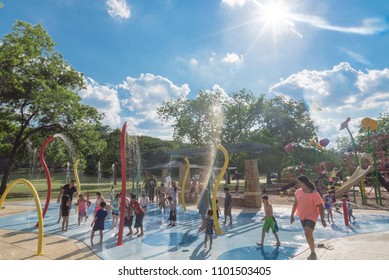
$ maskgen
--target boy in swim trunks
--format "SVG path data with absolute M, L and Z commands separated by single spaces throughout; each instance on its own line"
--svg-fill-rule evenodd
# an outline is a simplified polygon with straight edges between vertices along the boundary
M 269 229 L 271 229 L 276 239 L 276 246 L 280 246 L 281 244 L 277 233 L 276 224 L 275 220 L 273 216 L 273 209 L 271 204 L 269 203 L 267 195 L 262 195 L 262 202 L 264 205 L 265 216 L 261 220 L 264 221 L 262 232 L 261 242 L 256 244 L 259 246 L 263 246 L 265 235 L 265 234 L 269 232 Z

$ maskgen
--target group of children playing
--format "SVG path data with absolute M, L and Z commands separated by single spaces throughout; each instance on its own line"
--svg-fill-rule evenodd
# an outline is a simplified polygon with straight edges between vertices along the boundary
M 276 239 L 276 246 L 280 246 L 280 242 L 278 234 L 278 226 L 276 220 L 273 215 L 273 209 L 272 205 L 268 202 L 268 197 L 266 194 L 262 196 L 262 202 L 264 206 L 265 216 L 261 219 L 264 221 L 262 231 L 261 241 L 256 244 L 259 246 L 263 246 L 264 242 L 265 235 L 271 229 Z M 336 204 L 335 193 L 335 186 L 331 186 L 331 188 L 328 192 L 328 194 L 323 197 L 324 204 L 324 208 L 327 214 L 328 223 L 334 223 L 333 218 L 332 208 L 335 207 L 337 211 L 340 207 Z M 352 203 L 350 202 L 347 194 L 343 194 L 343 199 L 345 200 L 348 217 L 349 221 L 355 221 L 355 217 L 353 213 Z
M 336 210 L 340 209 L 338 204 L 336 204 L 335 191 L 334 187 L 330 187 L 332 188 L 328 191 L 328 194 L 324 196 L 323 201 L 324 199 L 324 205 L 325 211 L 326 209 L 328 223 L 334 223 L 332 209 L 335 207 Z M 353 214 L 353 210 L 352 205 L 349 199 L 347 193 L 342 196 L 344 200 L 345 198 L 347 212 L 349 221 L 351 221 L 352 218 L 354 222 L 356 218 Z
M 112 186 L 110 193 L 110 204 L 107 204 L 103 196 L 100 192 L 96 192 L 96 202 L 94 212 L 94 218 L 91 224 L 92 230 L 90 239 L 92 246 L 95 232 L 99 230 L 100 240 L 101 244 L 103 240 L 104 222 L 111 212 L 112 218 L 112 229 L 116 226 L 119 218 L 121 194 L 114 194 L 114 187 Z M 134 227 L 136 230 L 135 234 L 140 237 L 144 235 L 143 220 L 149 201 L 144 191 L 139 201 L 134 193 L 130 193 L 130 198 L 126 198 L 125 226 L 129 228 L 128 236 L 133 234 L 132 229 L 133 220 L 135 215 L 135 223 Z M 278 234 L 278 226 L 273 214 L 273 208 L 269 201 L 268 197 L 266 194 L 261 197 L 264 208 L 263 226 L 262 230 L 261 241 L 256 244 L 263 247 L 266 233 L 272 231 L 276 239 L 276 247 L 281 245 Z M 213 217 L 214 210 L 219 218 L 220 216 L 220 209 L 217 203 L 215 210 L 209 209 L 209 205 L 202 216 L 203 222 L 199 230 L 205 232 L 204 247 L 206 249 L 208 240 L 210 241 L 209 249 L 212 249 L 213 236 L 215 229 L 215 223 Z M 176 202 L 170 194 L 167 198 L 163 192 L 158 192 L 159 207 L 164 213 L 167 203 L 170 211 L 169 216 L 169 227 L 176 226 L 177 214 Z M 334 223 L 333 219 L 332 208 L 337 207 L 335 197 L 335 190 L 333 186 L 324 197 L 324 208 L 327 214 L 328 223 Z M 90 201 L 86 200 L 83 194 L 80 193 L 76 204 L 78 207 L 78 225 L 79 227 L 83 219 L 88 220 L 87 208 L 91 205 Z M 232 197 L 227 186 L 224 190 L 225 194 L 224 205 L 224 226 L 229 216 L 229 224 L 232 225 L 232 215 L 231 211 L 232 205 Z M 69 220 L 68 220 L 71 203 L 70 199 L 65 196 L 61 207 L 63 220 L 62 226 L 62 230 L 67 230 Z M 351 203 L 346 194 L 342 197 L 346 199 L 346 204 L 350 221 L 355 221 L 353 214 Z

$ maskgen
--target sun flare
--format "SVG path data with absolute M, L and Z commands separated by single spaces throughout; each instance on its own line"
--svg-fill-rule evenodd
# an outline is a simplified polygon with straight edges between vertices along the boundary
M 262 25 L 263 30 L 272 30 L 273 34 L 277 34 L 289 31 L 294 31 L 294 23 L 291 16 L 290 8 L 286 2 L 281 0 L 270 0 L 265 3 L 261 3 L 257 2 L 258 8 L 258 17 L 263 26 Z

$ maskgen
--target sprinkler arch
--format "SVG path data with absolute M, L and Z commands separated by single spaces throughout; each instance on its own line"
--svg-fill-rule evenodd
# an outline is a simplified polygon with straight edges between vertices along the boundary
M 50 202 L 51 194 L 51 190 L 52 188 L 51 183 L 51 179 L 50 172 L 44 158 L 44 151 L 48 143 L 49 143 L 55 138 L 55 134 L 47 139 L 46 139 L 41 146 L 40 153 L 40 161 L 44 169 L 46 177 L 47 185 L 47 193 L 46 200 L 43 212 L 43 218 L 44 218 L 48 208 Z
M 118 246 L 123 245 L 122 238 L 123 240 L 123 234 L 124 222 L 126 207 L 126 178 L 127 174 L 126 163 L 126 134 L 127 122 L 125 122 L 122 128 L 121 136 L 120 141 L 120 148 L 121 170 L 122 190 L 121 194 L 120 215 L 120 219 L 118 236 L 118 240 L 117 244 Z
M 188 211 L 187 210 L 186 208 L 185 193 L 185 188 L 187 180 L 190 170 L 190 165 L 189 161 L 187 157 L 184 158 L 184 159 L 186 163 L 187 167 L 186 166 L 186 171 L 184 177 L 181 191 L 182 199 L 182 204 L 184 212 Z
M 74 166 L 74 176 L 76 181 L 77 187 L 77 191 L 80 195 L 81 191 L 81 187 L 79 178 L 78 173 L 78 167 L 80 160 L 79 158 L 75 161 Z M 78 204 L 75 208 L 75 214 L 79 213 L 78 212 Z
M 214 209 L 213 214 L 216 230 L 216 234 L 222 234 L 222 231 L 220 227 L 219 221 L 217 217 L 217 212 L 216 203 L 217 195 L 221 180 L 224 176 L 224 174 L 228 167 L 229 162 L 229 158 L 227 150 L 220 144 L 218 144 L 217 147 L 223 154 L 224 156 L 224 163 L 222 168 L 218 176 L 217 181 L 214 188 L 212 198 L 212 209 Z
M 38 215 L 38 223 L 39 227 L 38 238 L 38 246 L 36 255 L 44 255 L 44 252 L 42 251 L 43 243 L 44 230 L 43 223 L 43 217 L 42 210 L 39 197 L 35 188 L 30 181 L 20 178 L 22 179 L 16 179 L 11 182 L 7 187 L 0 200 L 0 209 L 1 209 L 7 195 L 14 185 L 18 183 L 22 183 L 28 187 L 31 191 L 33 195 Z

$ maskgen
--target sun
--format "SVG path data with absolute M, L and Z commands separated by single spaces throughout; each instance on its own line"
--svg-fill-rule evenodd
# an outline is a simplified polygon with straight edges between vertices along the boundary
M 258 10 L 258 18 L 262 25 L 262 29 L 266 30 L 270 29 L 275 34 L 284 32 L 289 31 L 295 26 L 291 18 L 290 8 L 286 2 L 281 0 L 270 0 L 265 3 L 261 3 L 257 2 Z

